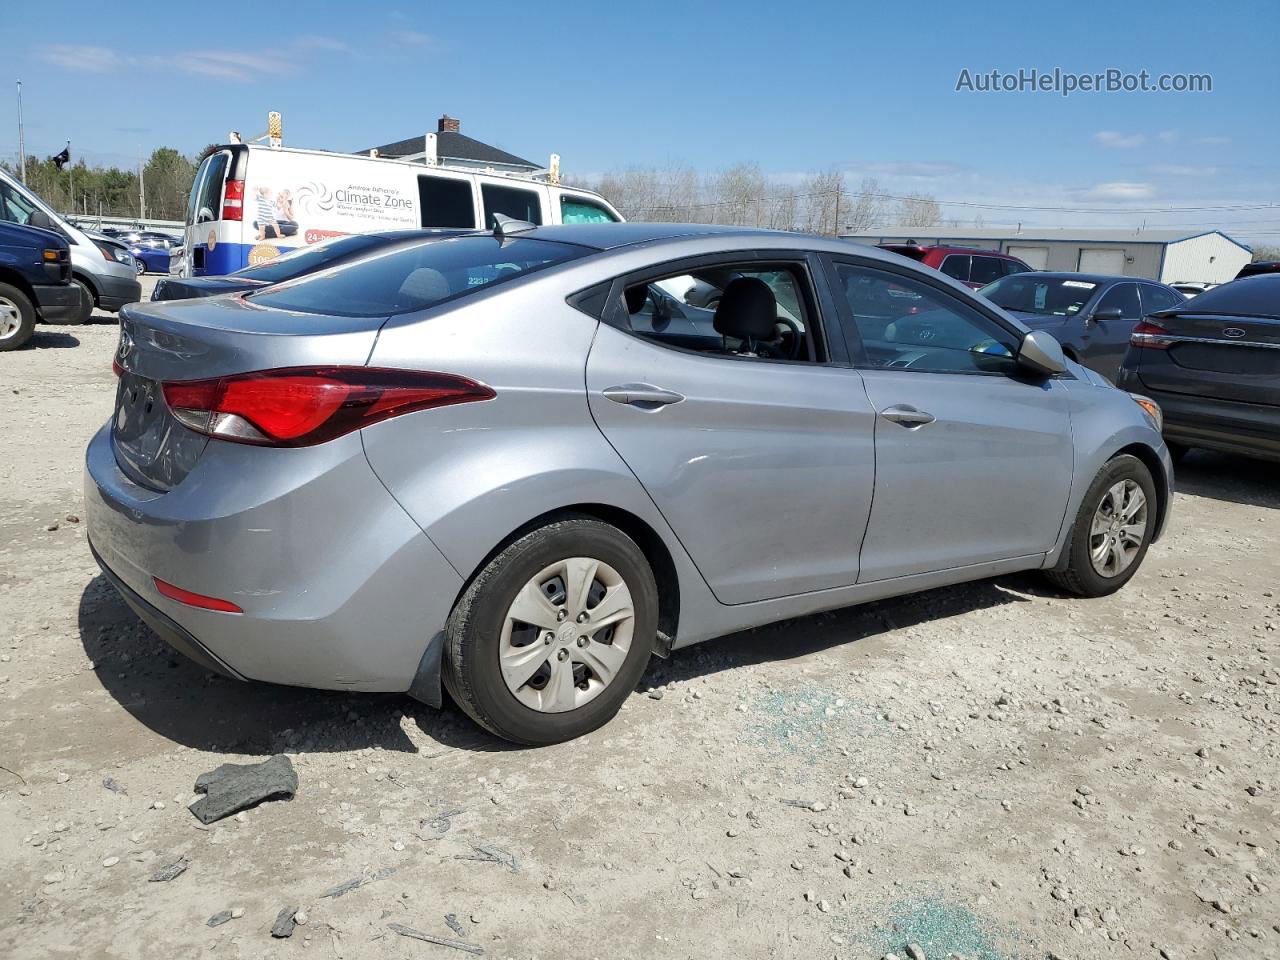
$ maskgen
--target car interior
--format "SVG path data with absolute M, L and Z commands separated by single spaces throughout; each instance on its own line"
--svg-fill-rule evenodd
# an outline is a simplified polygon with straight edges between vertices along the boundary
M 803 271 L 793 265 L 763 265 L 754 261 L 748 265 L 719 265 L 641 281 L 625 286 L 622 305 L 631 332 L 670 347 L 737 358 L 783 361 L 820 362 L 826 358 L 820 338 L 815 335 L 813 298 Z M 690 296 L 695 289 L 706 306 L 696 306 L 670 292 L 683 287 Z
M 837 264 L 836 270 L 869 366 L 928 372 L 971 373 L 1007 373 L 1013 370 L 1019 344 L 1016 336 L 956 298 L 898 274 L 846 264 Z

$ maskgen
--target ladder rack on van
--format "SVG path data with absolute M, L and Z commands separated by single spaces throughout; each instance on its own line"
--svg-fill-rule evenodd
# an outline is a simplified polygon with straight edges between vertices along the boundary
M 480 168 L 473 165 L 451 164 L 439 157 L 437 133 L 427 133 L 424 137 L 424 152 L 393 158 L 408 162 L 418 162 L 429 166 L 506 176 L 545 182 L 551 185 L 559 185 L 561 181 L 560 156 L 554 152 L 550 155 L 548 168 L 540 170 L 517 173 L 498 169 L 492 166 Z M 273 149 L 280 149 L 282 145 L 282 118 L 279 112 L 268 112 L 268 127 L 267 132 L 245 140 L 238 131 L 229 131 L 227 142 L 233 144 L 266 142 Z M 379 154 L 375 148 L 367 152 L 370 159 L 379 159 Z

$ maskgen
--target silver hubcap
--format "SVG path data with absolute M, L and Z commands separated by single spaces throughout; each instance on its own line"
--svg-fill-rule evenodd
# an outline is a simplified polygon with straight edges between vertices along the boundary
M 601 560 L 576 556 L 549 565 L 529 580 L 517 595 L 506 615 L 499 644 L 500 667 L 508 688 L 523 705 L 542 712 L 557 713 L 579 708 L 596 697 L 614 680 L 626 660 L 634 632 L 634 607 L 629 589 L 617 571 Z
M 1143 545 L 1147 528 L 1147 500 L 1141 488 L 1135 481 L 1127 479 L 1115 484 L 1104 494 L 1093 517 L 1090 533 L 1090 551 L 1092 566 L 1103 577 L 1116 577 L 1131 566 Z
M 4 297 L 0 297 L 0 339 L 5 339 L 15 334 L 21 325 L 21 316 L 17 304 Z

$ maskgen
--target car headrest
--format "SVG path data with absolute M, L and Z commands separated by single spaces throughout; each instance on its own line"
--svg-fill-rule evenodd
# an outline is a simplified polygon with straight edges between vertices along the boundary
M 648 284 L 639 284 L 625 289 L 625 301 L 628 314 L 632 315 L 640 313 L 644 306 L 648 295 Z
M 725 287 L 714 316 L 714 329 L 723 336 L 744 340 L 768 340 L 774 336 L 778 315 L 775 295 L 767 283 L 757 277 L 740 277 L 733 280 Z
M 406 278 L 398 291 L 402 300 L 415 300 L 424 305 L 430 305 L 445 299 L 452 293 L 447 279 L 440 271 L 429 267 L 415 268 Z

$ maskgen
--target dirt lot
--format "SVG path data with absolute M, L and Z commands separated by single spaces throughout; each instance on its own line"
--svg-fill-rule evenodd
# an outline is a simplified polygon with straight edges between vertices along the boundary
M 115 323 L 105 316 L 84 327 L 42 327 L 30 349 L 0 357 L 0 957 L 13 957 L 458 957 L 470 954 L 393 933 L 393 922 L 503 958 L 876 958 L 917 948 L 927 958 L 1280 957 L 1280 664 L 1275 653 L 1280 613 L 1280 469 L 1265 464 L 1194 452 L 1181 471 L 1173 527 L 1126 591 L 1100 602 L 1059 598 L 1029 575 L 946 589 L 734 636 L 657 661 L 616 722 L 586 740 L 543 750 L 511 749 L 479 732 L 453 707 L 438 713 L 401 696 L 352 696 L 219 681 L 167 649 L 133 617 L 96 570 L 81 523 L 81 450 L 112 407 Z M 196 776 L 226 761 L 253 762 L 280 751 L 294 760 L 299 794 L 204 828 L 187 809 Z M 302 907 L 307 917 L 288 940 L 268 933 L 282 907 Z M 158 869 L 187 857 L 185 874 L 151 883 Z M 320 894 L 357 876 L 370 881 L 338 898 Z M 209 918 L 233 909 L 235 918 L 211 928 Z

